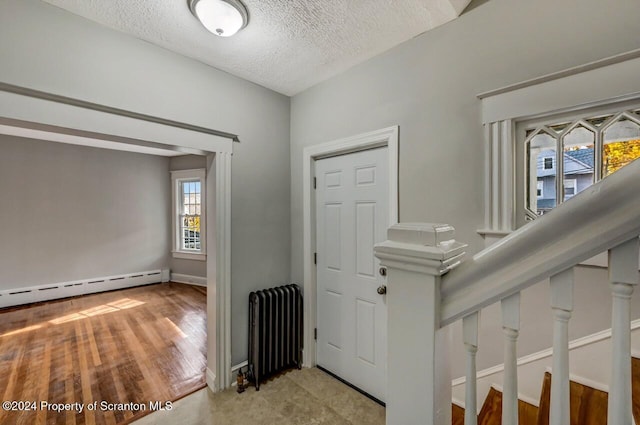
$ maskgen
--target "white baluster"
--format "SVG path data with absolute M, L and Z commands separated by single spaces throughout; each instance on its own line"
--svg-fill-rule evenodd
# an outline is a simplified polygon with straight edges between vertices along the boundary
M 502 425 L 518 425 L 518 396 L 517 373 L 517 340 L 519 332 L 520 322 L 520 293 L 517 293 L 502 300 L 501 304 L 502 310 L 502 320 L 504 337 L 504 375 L 502 405 Z
M 478 348 L 478 333 L 480 313 L 476 312 L 463 318 L 463 337 L 464 343 L 467 353 L 466 374 L 465 393 L 465 425 L 477 425 L 477 408 L 476 355 Z
M 608 401 L 608 423 L 618 425 L 633 425 L 632 413 L 630 331 L 630 301 L 634 288 L 638 283 L 638 238 L 636 237 L 608 251 L 609 253 L 609 279 L 613 297 L 612 316 L 612 375 Z
M 569 360 L 568 324 L 573 308 L 574 269 L 571 268 L 550 278 L 551 296 L 551 306 L 553 310 L 554 318 L 553 361 L 550 408 L 550 425 L 565 425 L 570 423 L 570 395 Z

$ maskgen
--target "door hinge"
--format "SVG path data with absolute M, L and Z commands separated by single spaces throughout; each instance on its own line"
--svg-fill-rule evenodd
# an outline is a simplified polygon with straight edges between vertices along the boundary
M 314 253 L 314 265 L 317 265 L 317 253 Z
M 317 187 L 317 180 L 315 176 L 313 179 L 313 188 L 316 189 Z
M 317 340 L 317 328 L 314 328 L 314 340 Z

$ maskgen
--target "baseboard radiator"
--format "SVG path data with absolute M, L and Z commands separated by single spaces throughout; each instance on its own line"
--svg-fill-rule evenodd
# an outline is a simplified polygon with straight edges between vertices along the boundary
M 141 272 L 103 277 L 99 277 L 81 280 L 4 290 L 0 291 L 0 308 L 9 307 L 51 300 L 77 296 L 150 284 L 168 281 L 169 277 L 168 270 L 153 270 Z
M 249 337 L 248 376 L 258 391 L 263 380 L 277 373 L 294 367 L 301 368 L 302 364 L 303 334 L 303 298 L 299 285 L 291 284 L 250 293 L 249 299 Z

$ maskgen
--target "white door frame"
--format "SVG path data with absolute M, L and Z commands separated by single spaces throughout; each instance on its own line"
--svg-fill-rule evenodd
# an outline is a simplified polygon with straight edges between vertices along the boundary
M 119 150 L 129 150 L 142 147 L 152 154 L 154 149 L 170 150 L 207 156 L 207 181 L 214 184 L 207 185 L 209 191 L 216 191 L 212 196 L 207 196 L 207 220 L 216 226 L 210 226 L 206 236 L 210 254 L 215 249 L 215 255 L 207 255 L 207 358 L 206 383 L 213 392 L 230 387 L 231 383 L 231 163 L 234 135 L 181 122 L 174 121 L 31 89 L 0 83 L 0 133 L 23 137 L 35 138 L 57 142 L 97 146 Z
M 326 157 L 346 154 L 379 147 L 388 147 L 389 179 L 389 215 L 390 225 L 398 222 L 398 208 L 399 203 L 398 190 L 399 129 L 398 125 L 382 129 L 308 147 L 303 150 L 303 248 L 304 256 L 303 260 L 304 270 L 304 341 L 303 364 L 306 368 L 316 366 L 316 342 L 314 338 L 314 330 L 317 325 L 316 299 L 317 293 L 316 270 L 313 260 L 316 240 L 315 229 L 315 199 L 313 185 L 314 164 L 315 160 Z
M 215 246 L 215 257 L 207 255 L 207 361 L 206 378 L 207 386 L 214 392 L 231 387 L 231 228 L 231 179 L 232 151 L 219 152 L 207 156 L 207 180 L 215 179 L 215 197 L 207 196 L 207 219 L 208 223 L 215 222 L 214 231 L 206 233 L 208 247 Z

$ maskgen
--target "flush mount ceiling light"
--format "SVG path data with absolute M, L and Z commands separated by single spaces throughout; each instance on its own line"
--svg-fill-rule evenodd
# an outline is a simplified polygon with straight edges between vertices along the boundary
M 226 37 L 232 36 L 247 25 L 248 21 L 248 13 L 246 7 L 238 0 L 188 0 L 189 6 L 191 11 L 200 21 L 207 30 L 216 35 Z

